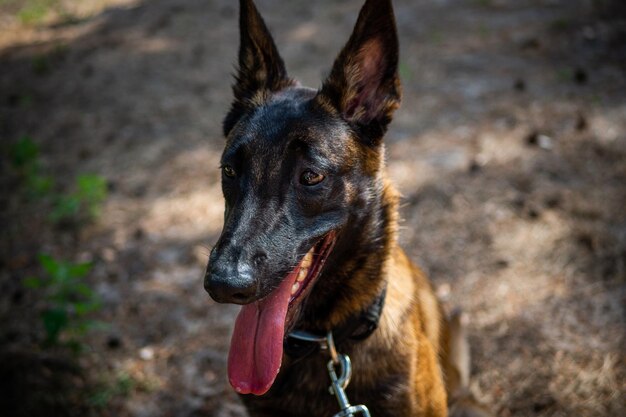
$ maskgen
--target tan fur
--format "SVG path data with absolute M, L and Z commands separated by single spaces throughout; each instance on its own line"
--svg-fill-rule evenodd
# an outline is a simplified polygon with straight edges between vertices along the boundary
M 458 417 L 487 417 L 491 415 L 476 399 L 469 388 L 470 370 L 470 352 L 461 311 L 455 311 L 451 316 L 447 316 L 433 290 L 431 283 L 421 269 L 414 265 L 401 248 L 395 245 L 392 249 L 389 266 L 385 270 L 390 287 L 396 289 L 392 294 L 393 300 L 384 313 L 382 327 L 390 326 L 387 331 L 383 331 L 390 340 L 395 339 L 391 333 L 401 332 L 397 317 L 399 311 L 412 311 L 413 331 L 418 341 L 418 348 L 415 353 L 419 366 L 415 367 L 416 393 L 421 400 L 420 411 L 409 415 L 447 415 L 446 401 L 450 406 L 450 415 Z M 390 183 L 386 182 L 387 195 L 397 201 L 398 196 Z M 395 242 L 397 215 L 393 220 L 393 232 Z M 405 294 L 414 294 L 410 299 Z
M 406 383 L 414 394 L 407 402 L 404 416 L 447 416 L 450 403 L 450 415 L 458 417 L 487 417 L 491 415 L 475 399 L 469 389 L 469 350 L 460 313 L 456 313 L 447 319 L 428 279 L 422 271 L 412 263 L 401 248 L 395 244 L 395 237 L 384 270 L 385 280 L 388 284 L 385 308 L 379 324 L 379 328 L 354 356 L 355 366 L 362 373 L 356 377 L 359 383 L 366 384 L 396 365 L 396 359 L 400 358 L 411 370 L 410 378 Z M 388 182 L 385 191 L 386 198 L 397 201 L 397 193 Z M 395 218 L 388 233 L 396 235 Z M 386 352 L 387 357 L 374 356 L 373 352 Z

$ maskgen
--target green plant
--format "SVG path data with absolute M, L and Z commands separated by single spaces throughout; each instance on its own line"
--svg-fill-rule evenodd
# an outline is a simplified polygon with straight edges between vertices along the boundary
M 31 138 L 27 136 L 24 136 L 15 143 L 11 145 L 9 152 L 12 165 L 19 169 L 37 164 L 37 162 L 39 155 L 39 147 L 33 142 Z
M 58 196 L 51 214 L 51 219 L 56 223 L 65 222 L 73 220 L 92 221 L 100 215 L 101 207 L 107 196 L 107 185 L 106 181 L 103 177 L 96 175 L 79 175 L 76 179 L 74 192 L 64 195 Z
M 107 196 L 107 182 L 102 176 L 88 174 L 83 174 L 76 177 L 73 191 L 65 194 L 54 192 L 54 180 L 49 176 L 41 174 L 40 152 L 39 147 L 30 137 L 25 136 L 9 147 L 9 155 L 11 164 L 22 180 L 28 197 L 35 198 L 44 198 L 52 202 L 52 209 L 50 215 L 50 220 L 55 223 L 67 223 L 72 224 L 93 221 L 100 215 L 102 204 Z
M 82 347 L 78 339 L 87 332 L 102 325 L 98 322 L 88 319 L 88 315 L 100 309 L 101 304 L 97 295 L 83 279 L 92 268 L 91 263 L 71 263 L 57 260 L 46 254 L 41 254 L 38 258 L 39 262 L 45 273 L 44 277 L 30 277 L 25 279 L 23 283 L 25 287 L 33 289 L 42 289 L 44 296 L 45 306 L 41 316 L 46 336 L 44 342 L 45 346 L 58 345 L 64 336 L 66 344 L 73 348 L 78 349 Z
M 77 179 L 77 195 L 88 215 L 92 218 L 99 216 L 101 210 L 101 206 L 107 196 L 107 182 L 103 177 L 96 175 L 80 175 Z
M 39 147 L 29 136 L 24 136 L 19 140 L 10 146 L 9 153 L 11 164 L 18 174 L 22 179 L 27 191 L 28 196 L 38 198 L 50 194 L 54 185 L 54 181 L 51 177 L 41 174 L 40 169 L 40 152 Z

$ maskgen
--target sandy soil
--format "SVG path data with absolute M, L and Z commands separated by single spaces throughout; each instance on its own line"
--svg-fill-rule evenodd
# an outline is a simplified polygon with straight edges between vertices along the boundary
M 201 288 L 208 249 L 220 233 L 223 207 L 217 166 L 222 145 L 220 121 L 230 100 L 229 86 L 238 40 L 236 3 L 228 0 L 65 0 L 63 11 L 31 27 L 15 20 L 15 1 L 0 5 L 0 135 L 2 142 L 0 217 L 4 231 L 0 248 L 0 367 L 6 415 L 203 416 L 246 416 L 225 377 L 225 358 L 236 308 L 214 304 Z M 388 170 L 403 194 L 401 243 L 428 272 L 448 306 L 460 306 L 469 314 L 474 362 L 474 389 L 500 416 L 617 416 L 626 414 L 626 68 L 626 14 L 618 2 L 546 0 L 399 0 L 395 1 L 402 48 L 401 69 L 405 98 L 387 138 Z M 97 317 L 110 327 L 87 335 L 90 350 L 79 358 L 82 374 L 60 351 L 39 349 L 35 342 L 42 331 L 36 315 L 37 296 L 20 285 L 25 276 L 38 273 L 35 256 L 43 251 L 65 259 L 94 261 L 89 280 L 105 303 Z M 292 75 L 315 87 L 351 31 L 361 1 L 258 1 Z M 6 162 L 5 150 L 25 134 L 42 147 L 42 166 L 67 188 L 77 173 L 97 173 L 107 179 L 110 194 L 96 223 L 75 231 L 50 227 L 45 208 L 24 200 Z M 97 407 L 73 388 L 106 386 L 123 374 L 133 382 Z

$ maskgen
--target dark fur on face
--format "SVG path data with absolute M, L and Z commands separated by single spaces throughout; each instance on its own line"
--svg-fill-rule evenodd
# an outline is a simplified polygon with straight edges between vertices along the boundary
M 224 230 L 211 255 L 211 265 L 231 281 L 239 279 L 256 286 L 256 290 L 239 299 L 222 300 L 246 303 L 266 296 L 298 262 L 314 242 L 333 229 L 340 233 L 331 260 L 350 260 L 349 270 L 339 275 L 352 274 L 358 258 L 365 259 L 384 246 L 386 214 L 382 204 L 382 137 L 400 98 L 397 70 L 398 46 L 392 9 L 388 1 L 369 1 L 361 12 L 354 33 L 338 57 L 328 78 L 319 91 L 298 86 L 288 77 L 282 60 L 264 23 L 252 1 L 241 1 L 239 67 L 233 91 L 235 99 L 224 121 L 227 143 L 221 162 L 236 172 L 234 177 L 223 175 L 223 188 L 226 204 Z M 324 180 L 316 186 L 301 185 L 298 178 L 307 170 L 324 175 Z M 336 276 L 325 270 L 318 286 L 334 291 L 333 284 L 323 276 Z M 368 247 L 355 248 L 354 241 L 366 242 Z

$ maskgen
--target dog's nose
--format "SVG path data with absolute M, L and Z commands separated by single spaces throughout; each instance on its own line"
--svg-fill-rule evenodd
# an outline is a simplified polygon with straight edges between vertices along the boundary
M 204 281 L 204 288 L 214 300 L 221 303 L 247 304 L 253 301 L 257 293 L 258 287 L 257 282 L 253 275 L 249 272 L 237 273 L 227 269 L 211 268 L 209 265 Z

